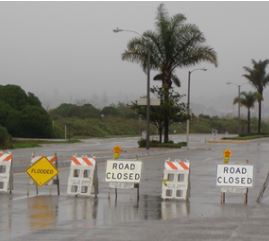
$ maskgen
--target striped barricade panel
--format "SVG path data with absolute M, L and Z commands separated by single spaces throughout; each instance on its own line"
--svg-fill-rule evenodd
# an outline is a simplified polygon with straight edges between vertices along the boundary
M 179 160 L 172 161 L 168 160 L 166 160 L 164 166 L 164 168 L 168 170 L 172 170 L 177 172 L 178 171 L 184 171 L 189 172 L 190 164 L 190 163 L 185 161 Z
M 0 191 L 3 192 L 8 192 L 10 187 L 10 182 L 9 184 L 11 172 L 11 163 L 13 159 L 13 157 L 11 153 L 0 152 Z
M 56 167 L 57 157 L 56 155 L 51 155 L 53 156 L 47 156 L 47 158 L 52 165 Z M 57 174 L 53 179 L 48 182 L 47 185 L 57 184 L 55 182 L 56 179 L 57 181 Z
M 176 160 L 174 161 L 166 160 L 164 164 L 164 170 L 162 186 L 162 198 L 165 199 L 180 199 L 185 200 L 187 197 L 187 193 L 189 182 L 189 176 L 190 164 L 188 161 Z
M 92 189 L 93 183 L 94 171 L 96 163 L 96 160 L 87 156 L 78 157 L 76 156 L 72 156 L 71 159 L 70 171 L 68 181 L 67 194 L 72 195 L 91 196 Z

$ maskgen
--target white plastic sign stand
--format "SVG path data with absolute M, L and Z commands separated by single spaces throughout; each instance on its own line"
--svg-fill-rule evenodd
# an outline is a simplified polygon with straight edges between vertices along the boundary
M 11 153 L 0 152 L 0 192 L 6 192 L 12 193 L 13 187 L 13 173 L 12 169 L 13 157 Z
M 162 199 L 188 200 L 190 196 L 190 164 L 188 161 L 176 160 L 172 161 L 168 160 L 166 160 L 164 164 L 164 171 L 162 185 Z
M 67 192 L 68 195 L 79 196 L 86 196 L 88 197 L 93 195 L 93 187 L 94 189 L 94 193 L 96 197 L 98 190 L 96 179 L 95 176 L 97 177 L 96 170 L 96 160 L 85 155 L 80 157 L 78 157 L 74 155 L 71 159 L 70 173 L 69 174 Z

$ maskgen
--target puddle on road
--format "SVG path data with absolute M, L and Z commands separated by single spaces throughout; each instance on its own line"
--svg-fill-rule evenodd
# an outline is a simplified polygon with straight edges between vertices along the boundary
M 188 215 L 189 211 L 189 205 L 184 202 L 174 202 L 162 201 L 160 197 L 144 195 L 140 197 L 139 203 L 134 199 L 127 199 L 131 197 L 127 196 L 120 196 L 117 201 L 113 198 L 109 199 L 105 196 L 102 196 L 97 199 L 75 198 L 68 198 L 68 203 L 66 203 L 69 208 L 59 206 L 59 221 L 62 222 L 80 220 L 86 220 L 93 225 L 101 226 L 108 225 L 112 225 L 118 223 L 123 223 L 142 220 L 158 220 L 162 219 L 165 220 L 177 218 Z
M 56 222 L 58 210 L 58 198 L 56 198 L 52 196 L 36 196 L 38 197 L 30 198 L 27 201 L 27 210 L 30 229 L 33 231 L 41 229 L 49 228 L 50 226 L 55 224 Z
M 116 202 L 113 196 L 109 200 L 106 195 L 101 195 L 98 199 L 90 198 L 75 198 L 63 196 L 55 196 L 41 195 L 26 199 L 22 202 L 10 202 L 7 200 L 1 200 L 7 205 L 0 214 L 0 231 L 5 236 L 13 236 L 22 235 L 28 232 L 36 232 L 47 229 L 50 229 L 60 225 L 69 226 L 79 226 L 81 225 L 89 227 L 100 226 L 114 225 L 119 223 L 123 223 L 142 220 L 167 220 L 187 216 L 189 212 L 189 205 L 184 202 L 162 201 L 160 197 L 156 196 L 151 196 L 145 195 L 141 196 L 138 203 L 136 198 L 132 198 L 128 195 L 120 195 Z
M 30 232 L 31 233 L 49 232 L 55 228 L 63 231 L 70 228 L 79 228 L 94 229 L 94 227 L 103 227 L 131 222 L 135 222 L 143 220 L 165 220 L 178 219 L 191 216 L 200 217 L 208 217 L 218 215 L 222 217 L 247 217 L 248 213 L 248 208 L 240 203 L 221 206 L 217 204 L 207 203 L 202 204 L 200 199 L 192 201 L 191 205 L 188 203 L 176 201 L 163 201 L 159 196 L 141 195 L 138 203 L 135 195 L 122 194 L 118 196 L 118 201 L 115 200 L 113 194 L 109 200 L 108 195 L 100 194 L 97 199 L 89 198 L 62 196 L 56 196 L 42 195 L 33 197 L 18 201 L 11 201 L 9 196 L 0 196 L 0 229 L 1 237 L 5 237 L 4 241 L 25 235 Z M 210 214 L 208 210 L 211 210 Z

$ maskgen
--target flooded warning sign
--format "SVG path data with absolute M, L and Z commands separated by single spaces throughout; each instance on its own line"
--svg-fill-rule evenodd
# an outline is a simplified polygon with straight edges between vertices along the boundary
M 124 182 L 139 183 L 141 178 L 141 173 L 142 163 L 141 161 L 113 160 L 109 160 L 107 161 L 106 174 L 106 179 L 104 179 L 108 182 Z
M 31 165 L 26 171 L 26 172 L 33 180 L 38 186 L 42 186 L 49 182 L 52 178 L 58 174 L 58 170 L 55 168 L 53 164 L 51 164 L 47 158 L 47 157 L 44 156 L 42 157 Z

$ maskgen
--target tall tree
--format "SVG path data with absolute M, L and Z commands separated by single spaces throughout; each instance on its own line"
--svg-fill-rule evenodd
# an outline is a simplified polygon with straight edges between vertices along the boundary
M 266 72 L 266 68 L 269 63 L 269 59 L 263 60 L 261 60 L 257 62 L 253 59 L 252 60 L 252 68 L 248 67 L 245 66 L 244 69 L 247 73 L 243 75 L 246 79 L 247 78 L 252 85 L 256 89 L 259 94 L 260 98 L 258 100 L 258 133 L 261 133 L 261 124 L 262 108 L 263 94 L 264 88 L 268 85 L 269 81 L 269 74 L 267 73 Z
M 133 62 L 140 63 L 144 71 L 146 71 L 147 63 L 147 54 L 150 53 L 150 68 L 158 71 L 160 73 L 153 78 L 162 82 L 162 87 L 164 90 L 164 104 L 169 102 L 169 90 L 172 86 L 173 82 L 176 86 L 180 86 L 180 81 L 175 73 L 178 68 L 194 65 L 204 61 L 217 65 L 217 59 L 216 52 L 208 46 L 204 45 L 205 41 L 205 38 L 203 34 L 196 25 L 186 23 L 186 17 L 182 14 L 177 14 L 171 17 L 168 14 L 162 3 L 158 8 L 158 10 L 155 24 L 156 26 L 156 31 L 145 31 L 141 37 L 137 37 L 130 40 L 127 45 L 127 49 L 122 55 L 122 59 Z M 168 142 L 169 138 L 169 125 L 170 111 L 168 107 L 164 114 L 164 142 Z
M 237 97 L 235 98 L 233 103 L 235 104 L 238 103 L 241 105 L 246 107 L 247 109 L 247 121 L 248 125 L 247 129 L 248 135 L 251 131 L 250 127 L 251 119 L 250 109 L 253 108 L 254 108 L 255 102 L 260 99 L 260 95 L 256 92 L 252 92 L 250 91 L 248 92 L 242 92 L 240 93 L 240 97 Z

